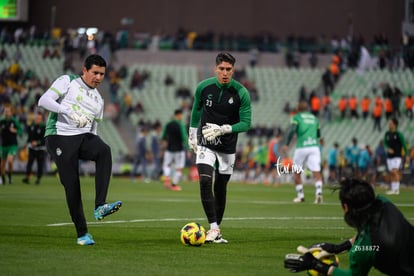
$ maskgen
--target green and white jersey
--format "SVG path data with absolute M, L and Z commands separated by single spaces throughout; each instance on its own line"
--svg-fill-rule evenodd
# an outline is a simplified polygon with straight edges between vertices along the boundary
M 319 123 L 317 118 L 312 114 L 308 112 L 300 112 L 292 117 L 291 122 L 292 125 L 296 125 L 296 135 L 297 137 L 296 148 L 302 148 L 306 147 L 319 146 Z
M 84 82 L 80 76 L 74 75 L 63 75 L 55 80 L 51 86 L 42 96 L 39 101 L 39 105 L 50 111 L 47 122 L 45 136 L 52 135 L 58 135 L 69 136 L 87 133 L 97 134 L 97 122 L 103 119 L 104 101 L 99 92 L 96 88 L 91 88 Z M 81 128 L 77 127 L 69 115 L 73 112 L 83 114 L 88 118 L 88 122 L 86 126 Z

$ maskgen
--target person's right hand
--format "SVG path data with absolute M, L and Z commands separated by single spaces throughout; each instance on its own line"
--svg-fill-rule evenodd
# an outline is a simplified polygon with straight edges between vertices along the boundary
M 78 128 L 82 128 L 86 126 L 89 120 L 88 119 L 86 116 L 77 112 L 72 112 L 69 116 L 73 121 Z
M 191 127 L 189 129 L 188 143 L 191 150 L 196 154 L 197 152 L 197 128 Z

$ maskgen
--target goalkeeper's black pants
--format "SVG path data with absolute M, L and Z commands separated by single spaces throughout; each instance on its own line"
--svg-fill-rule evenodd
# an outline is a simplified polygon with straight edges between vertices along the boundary
M 64 186 L 68 208 L 73 222 L 76 228 L 78 237 L 84 236 L 87 232 L 87 226 L 82 204 L 80 183 L 79 174 L 79 160 L 86 160 L 95 161 L 95 208 L 106 203 L 106 198 L 112 170 L 112 159 L 110 147 L 97 136 L 89 133 L 70 136 L 52 135 L 46 137 L 46 143 L 47 149 L 57 167 L 61 184 Z
M 212 166 L 204 164 L 198 164 L 197 166 L 200 179 L 200 191 L 201 199 L 204 211 L 207 217 L 209 223 L 217 222 L 218 225 L 220 225 L 224 214 L 226 203 L 227 184 L 229 180 L 231 175 L 227 174 L 220 174 L 216 169 L 213 189 L 213 177 L 214 169 Z

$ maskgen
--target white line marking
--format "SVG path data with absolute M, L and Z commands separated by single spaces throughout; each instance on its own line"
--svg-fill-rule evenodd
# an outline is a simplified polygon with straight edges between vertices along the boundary
M 123 220 L 110 221 L 92 222 L 88 222 L 89 225 L 118 224 L 127 223 L 134 223 L 157 222 L 164 222 L 187 221 L 202 221 L 206 218 L 161 218 L 159 219 L 145 219 Z M 307 221 L 312 220 L 343 220 L 343 217 L 240 217 L 238 218 L 234 217 L 232 218 L 225 218 L 226 221 L 230 221 L 253 220 L 279 220 L 283 221 L 290 220 L 299 220 L 303 221 L 303 220 Z M 71 222 L 65 222 L 61 223 L 47 224 L 47 226 L 52 227 L 56 227 L 72 225 L 74 224 Z M 321 228 L 316 226 L 315 229 L 328 229 L 325 227 Z M 284 227 L 287 228 L 291 228 L 296 229 L 295 227 Z M 407 218 L 410 220 L 414 220 L 414 218 Z M 312 227 L 305 229 L 313 229 Z M 335 227 L 329 229 L 336 229 Z M 302 226 L 297 228 L 303 228 Z M 344 227 L 338 228 L 343 229 Z

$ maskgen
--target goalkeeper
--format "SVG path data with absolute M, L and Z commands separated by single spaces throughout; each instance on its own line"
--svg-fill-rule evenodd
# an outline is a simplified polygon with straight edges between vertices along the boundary
M 336 254 L 349 250 L 349 260 L 350 265 L 348 269 L 342 269 L 325 264 L 315 258 L 309 252 L 300 257 L 289 253 L 285 259 L 285 267 L 294 272 L 310 269 L 314 269 L 324 274 L 337 276 L 348 275 L 367 275 L 373 266 L 383 273 L 389 275 L 414 275 L 414 228 L 397 208 L 396 206 L 382 196 L 375 196 L 374 190 L 369 183 L 355 179 L 346 179 L 341 182 L 339 196 L 344 212 L 344 219 L 347 224 L 357 230 L 356 236 L 340 244 L 321 243 L 312 245 L 311 248 L 318 247 L 330 253 Z
M 95 161 L 96 168 L 95 177 L 95 187 L 96 191 L 94 217 L 98 220 L 118 210 L 123 203 L 119 201 L 109 204 L 105 203 L 112 170 L 111 148 L 97 136 L 97 124 L 103 117 L 104 102 L 97 88 L 104 78 L 106 67 L 106 61 L 99 55 L 91 55 L 86 58 L 82 72 L 82 76 L 72 75 L 64 75 L 55 80 L 49 89 L 39 99 L 39 106 L 50 111 L 45 132 L 46 147 L 53 160 L 57 165 L 60 181 L 64 187 L 69 211 L 77 232 L 77 244 L 82 245 L 91 245 L 95 243 L 88 231 L 82 204 L 79 174 L 79 159 Z
M 250 127 L 251 119 L 251 104 L 248 90 L 241 84 L 232 78 L 235 71 L 234 65 L 236 61 L 232 55 L 224 51 L 216 56 L 216 64 L 214 68 L 215 76 L 202 81 L 197 85 L 191 115 L 189 134 L 189 146 L 196 154 L 196 163 L 200 180 L 200 192 L 203 208 L 211 228 L 206 235 L 206 242 L 221 243 L 228 243 L 221 235 L 219 227 L 222 221 L 226 203 L 227 184 L 233 172 L 238 133 L 247 131 Z

